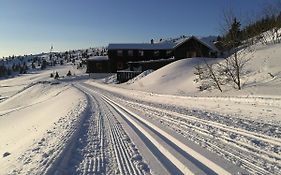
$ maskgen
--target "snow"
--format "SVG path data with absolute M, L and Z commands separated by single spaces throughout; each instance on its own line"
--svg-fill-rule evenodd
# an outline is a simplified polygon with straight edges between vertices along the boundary
M 174 62 L 164 67 L 157 70 L 145 77 L 136 81 L 128 86 L 128 88 L 150 92 L 154 92 L 166 94 L 180 94 L 182 95 L 187 94 L 191 94 L 198 91 L 197 86 L 194 82 L 194 66 L 199 65 L 204 63 L 204 59 L 208 61 L 216 61 L 216 59 L 208 58 L 189 58 Z
M 248 73 L 242 78 L 243 86 L 241 92 L 229 86 L 223 86 L 224 93 L 215 90 L 199 92 L 195 81 L 194 66 L 204 63 L 204 59 L 211 63 L 224 61 L 220 58 L 189 58 L 177 61 L 155 71 L 148 70 L 126 83 L 116 84 L 116 74 L 104 74 L 92 79 L 81 70 L 72 65 L 57 66 L 8 79 L 0 80 L 0 174 L 175 174 L 281 174 L 281 168 L 281 114 L 281 97 L 280 84 L 281 73 L 280 66 L 281 44 L 265 46 L 257 44 L 254 52 L 248 55 L 251 59 L 247 67 Z M 58 72 L 60 77 L 57 81 L 50 77 L 50 73 Z M 69 69 L 73 76 L 65 77 Z
M 134 82 L 139 80 L 151 73 L 154 71 L 152 70 L 147 70 L 143 72 L 137 76 L 130 80 L 125 83 L 127 84 L 133 84 Z
M 0 159 L 0 173 L 5 174 L 9 173 L 11 169 L 16 169 L 21 166 L 23 162 L 17 159 L 33 145 L 37 145 L 38 140 L 45 138 L 45 135 L 50 128 L 54 127 L 54 123 L 56 123 L 62 118 L 68 114 L 71 110 L 75 110 L 79 111 L 81 109 L 77 109 L 78 104 L 82 103 L 84 99 L 83 98 L 82 93 L 68 85 L 44 83 L 45 84 L 37 84 L 24 91 L 17 94 L 2 103 L 0 109 L 1 113 L 0 120 L 0 153 L 9 152 L 12 154 L 4 159 Z M 36 158 L 28 165 L 24 165 L 26 171 L 36 163 Z M 56 143 L 62 141 L 54 137 L 53 139 Z M 44 149 L 49 149 L 48 147 Z M 43 147 L 40 151 L 42 151 Z
M 81 75 L 81 73 L 85 71 L 76 69 L 76 66 L 71 65 L 67 65 L 65 66 L 55 66 L 57 67 L 51 69 L 49 68 L 45 70 L 41 71 L 42 70 L 28 72 L 28 74 L 19 75 L 12 78 L 5 79 L 0 81 L 0 94 L 3 98 L 7 98 L 11 96 L 16 94 L 18 91 L 22 90 L 30 85 L 39 81 L 53 80 L 50 78 L 50 74 L 53 73 L 58 72 L 60 76 L 66 76 L 67 72 L 70 70 L 72 74 Z
M 137 118 L 144 123 L 148 121 L 157 125 L 151 127 L 159 131 L 158 127 L 168 132 L 167 128 L 172 129 L 189 140 L 212 152 L 223 157 L 253 174 L 280 174 L 280 157 L 278 149 L 281 145 L 281 136 L 279 132 L 281 124 L 281 108 L 280 71 L 281 63 L 280 59 L 281 51 L 281 44 L 271 45 L 265 46 L 257 43 L 254 51 L 245 55 L 252 58 L 246 68 L 248 71 L 246 76 L 242 77 L 243 87 L 240 91 L 229 86 L 225 86 L 222 93 L 216 90 L 199 92 L 195 81 L 194 66 L 203 64 L 203 58 L 190 58 L 177 61 L 172 63 L 145 76 L 141 75 L 126 83 L 110 85 L 89 80 L 85 83 L 100 93 L 111 97 L 118 105 L 122 104 L 124 110 L 130 113 L 128 109 L 134 110 L 133 116 L 141 116 L 144 118 Z M 229 171 L 237 173 L 238 168 L 227 165 L 223 165 Z M 224 61 L 222 59 L 218 59 L 204 58 L 211 63 Z M 204 152 L 197 147 L 191 146 L 195 153 Z M 177 138 L 177 134 L 172 134 L 169 139 L 178 144 L 173 138 Z M 180 167 L 176 162 L 177 158 L 170 155 L 172 162 Z M 226 162 L 217 161 L 217 165 L 228 163 Z M 139 128 L 149 138 L 149 133 Z M 196 171 L 189 167 L 187 169 L 191 170 L 191 174 Z M 173 149 L 167 149 L 164 154 L 168 153 Z M 204 153 L 203 157 L 208 157 L 209 153 Z M 214 164 L 211 168 L 216 169 Z M 185 143 L 186 146 L 191 143 Z M 266 165 L 262 163 L 266 161 Z M 226 172 L 220 174 L 226 174 Z
M 116 74 L 109 76 L 103 79 L 102 82 L 106 83 L 107 84 L 114 84 L 118 83 L 117 78 L 117 74 Z
M 215 59 L 211 58 L 189 58 L 177 61 L 157 70 L 145 77 L 136 81 L 128 86 L 121 85 L 123 88 L 132 89 L 161 94 L 168 94 L 190 96 L 256 96 L 254 97 L 262 96 L 266 97 L 275 96 L 280 96 L 281 92 L 280 88 L 281 82 L 281 73 L 280 69 L 281 65 L 280 57 L 281 53 L 281 44 L 278 44 L 269 46 L 257 45 L 254 52 L 247 55 L 245 58 L 249 57 L 251 59 L 247 66 L 248 74 L 242 78 L 243 89 L 240 91 L 228 87 L 224 87 L 225 92 L 224 93 L 214 90 L 210 92 L 209 91 L 199 92 L 198 89 L 199 84 L 195 83 L 194 80 L 196 78 L 194 66 L 200 65 L 204 64 L 204 59 L 212 63 L 221 62 L 224 60 L 219 58 Z M 273 78 L 268 74 L 271 74 L 275 77 Z

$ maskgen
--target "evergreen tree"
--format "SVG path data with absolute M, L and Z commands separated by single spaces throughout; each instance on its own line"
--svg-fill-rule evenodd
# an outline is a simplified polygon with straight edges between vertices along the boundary
M 241 39 L 242 34 L 241 36 L 241 31 L 240 29 L 241 25 L 239 21 L 237 21 L 237 18 L 234 18 L 233 22 L 230 29 L 229 30 L 226 36 L 227 45 L 231 48 L 230 49 L 237 47 L 241 44 L 241 40 L 242 38 Z
M 54 78 L 57 79 L 59 78 L 59 75 L 57 71 Z
M 72 75 L 70 69 L 67 74 L 67 76 L 71 76 Z

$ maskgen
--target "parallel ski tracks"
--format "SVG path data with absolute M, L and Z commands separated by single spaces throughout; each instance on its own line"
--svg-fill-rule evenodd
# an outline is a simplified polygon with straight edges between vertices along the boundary
M 83 174 L 118 174 L 139 175 L 150 174 L 147 168 L 141 167 L 146 164 L 141 160 L 135 158 L 134 156 L 139 155 L 138 150 L 132 141 L 126 133 L 121 125 L 115 116 L 113 109 L 99 97 L 86 92 L 85 93 L 91 98 L 92 98 L 95 104 L 95 113 L 97 113 L 93 119 L 94 125 L 90 126 L 89 130 L 94 130 L 93 135 L 97 136 L 94 141 L 88 140 L 89 143 L 93 142 L 96 146 L 95 147 L 87 148 L 88 152 L 87 157 L 82 163 Z
M 130 101 L 120 100 L 125 104 L 140 112 L 145 113 L 151 117 L 154 117 L 154 119 L 163 121 L 170 127 L 179 131 L 189 138 L 191 138 L 197 142 L 206 143 L 220 154 L 222 153 L 231 157 L 238 161 L 242 162 L 242 166 L 246 169 L 255 174 L 275 174 L 276 172 L 280 172 L 281 164 L 281 157 L 280 152 L 276 153 L 272 151 L 264 150 L 259 149 L 247 143 L 253 140 L 261 141 L 272 145 L 272 147 L 281 148 L 281 139 L 268 136 L 252 132 L 237 128 L 232 128 L 232 127 L 210 121 L 203 120 L 193 116 L 181 114 L 163 109 L 133 102 Z M 226 136 L 231 135 L 231 134 L 239 138 L 239 136 L 245 139 L 241 141 L 235 141 Z M 266 169 L 261 167 L 264 165 L 262 159 L 263 159 L 271 163 L 271 165 L 266 165 L 274 169 Z M 210 137 L 210 129 L 215 130 L 218 134 L 215 135 L 215 137 Z M 217 142 L 219 139 L 219 143 Z
M 155 146 L 174 166 L 178 168 L 179 172 L 183 174 L 194 174 L 194 170 L 201 173 L 210 174 L 221 174 L 226 175 L 230 173 L 215 163 L 189 147 L 156 126 L 149 122 L 142 119 L 134 114 L 130 111 L 116 103 L 107 97 L 86 88 L 86 91 L 89 91 L 102 97 L 103 101 L 108 104 L 123 118 L 127 120 L 143 134 L 144 134 L 146 138 L 150 140 L 151 143 L 155 145 Z M 122 150 L 118 149 L 119 145 L 123 143 L 115 139 L 121 136 L 116 133 L 117 126 L 111 121 L 115 119 L 112 114 L 107 115 L 108 124 L 110 122 L 110 127 L 112 138 L 112 144 L 118 146 L 114 148 L 117 157 L 119 166 L 122 164 L 128 165 L 120 169 L 121 174 L 138 174 L 139 172 L 134 170 L 126 158 L 127 156 L 119 156 L 127 153 L 122 153 Z M 162 146 L 162 142 L 165 140 L 168 140 L 173 143 L 176 147 L 165 148 L 167 146 Z M 188 158 L 185 162 L 181 159 L 186 155 L 187 154 L 195 159 L 199 163 L 191 162 Z M 184 156 L 180 158 L 173 153 L 178 152 L 175 154 Z M 193 165 L 187 165 L 186 161 L 190 162 Z M 156 134 L 151 135 L 149 130 Z M 185 152 L 183 155 L 181 151 Z M 101 105 L 103 107 L 107 105 Z M 159 142 L 159 139 L 163 141 Z M 168 149 L 174 149 L 172 151 Z M 165 167 L 168 169 L 171 167 Z M 197 167 L 196 170 L 193 168 Z M 163 140 L 161 139 L 166 138 Z
M 102 117 L 102 116 L 99 111 L 96 111 L 92 114 L 95 114 L 91 119 L 89 122 L 88 133 L 88 141 L 87 139 L 88 144 L 85 150 L 86 150 L 86 157 L 82 164 L 82 168 L 83 175 L 94 174 L 106 174 L 106 161 L 105 157 L 106 157 L 105 153 L 105 149 L 109 149 L 105 146 L 105 141 L 107 138 L 105 137 L 104 124 Z M 90 96 L 92 104 L 96 106 L 91 110 L 97 109 L 95 108 L 100 106 L 95 102 L 96 100 L 94 97 Z

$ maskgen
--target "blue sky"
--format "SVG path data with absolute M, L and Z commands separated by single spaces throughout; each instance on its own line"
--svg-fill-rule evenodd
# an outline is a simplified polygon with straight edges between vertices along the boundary
M 113 42 L 149 42 L 151 38 L 162 38 L 173 37 L 183 35 L 198 35 L 202 36 L 213 35 L 218 35 L 220 32 L 220 22 L 223 9 L 232 8 L 237 15 L 250 13 L 253 11 L 258 11 L 267 0 L 0 0 L 0 57 L 4 56 L 45 52 L 53 45 L 55 51 L 103 46 Z

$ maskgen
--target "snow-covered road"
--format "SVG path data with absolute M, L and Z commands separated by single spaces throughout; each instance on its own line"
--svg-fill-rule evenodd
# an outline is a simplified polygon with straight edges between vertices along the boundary
M 56 83 L 46 81 L 33 84 L 0 103 L 0 151 L 11 153 L 0 158 L 0 174 L 136 174 L 261 174 L 281 174 L 281 127 L 277 117 L 272 121 L 268 120 L 253 120 L 255 112 L 249 118 L 245 117 L 246 112 L 240 109 L 240 106 L 248 105 L 249 109 L 254 111 L 255 107 L 262 112 L 260 105 L 278 115 L 280 108 L 280 101 L 276 99 L 262 99 L 256 103 L 253 99 L 237 98 L 233 99 L 225 98 L 188 98 L 172 96 L 169 100 L 164 96 L 117 88 L 81 80 L 77 81 L 73 79 Z M 210 105 L 193 107 L 190 103 L 193 99 L 196 106 L 203 101 Z M 227 102 L 229 106 L 233 103 L 233 109 L 229 109 L 223 104 Z M 238 109 L 243 112 L 234 114 Z M 220 107 L 214 108 L 214 102 Z M 233 115 L 229 115 L 232 111 Z

